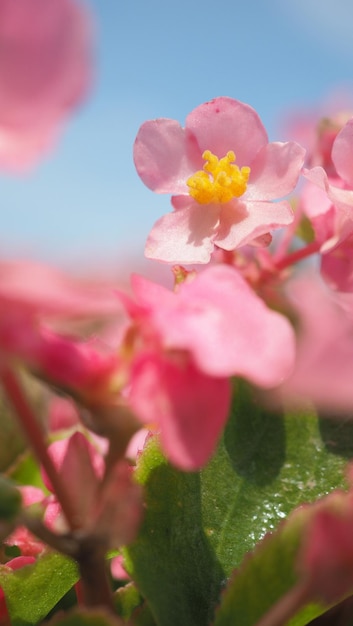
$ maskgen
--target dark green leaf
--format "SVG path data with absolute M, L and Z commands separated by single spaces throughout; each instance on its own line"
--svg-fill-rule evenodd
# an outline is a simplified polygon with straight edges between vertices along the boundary
M 0 520 L 8 522 L 15 518 L 15 517 L 19 512 L 21 508 L 22 504 L 22 497 L 20 492 L 15 484 L 9 479 L 5 477 L 0 475 Z
M 345 447 L 344 455 L 340 453 L 338 443 L 333 454 L 332 445 L 323 439 L 316 414 L 289 414 L 284 417 L 267 410 L 256 400 L 252 389 L 243 383 L 238 383 L 235 395 L 232 414 L 217 452 L 201 473 L 183 473 L 169 466 L 161 453 L 156 439 L 150 440 L 138 464 L 136 476 L 146 491 L 146 515 L 138 538 L 126 551 L 126 565 L 142 594 L 148 602 L 158 626 L 204 626 L 212 622 L 215 608 L 219 601 L 220 594 L 233 570 L 240 565 L 244 557 L 268 531 L 274 530 L 293 508 L 304 502 L 313 501 L 339 486 L 344 485 L 343 472 L 346 460 L 352 452 Z M 342 426 L 338 421 L 330 436 L 332 442 Z M 234 615 L 234 623 L 241 617 Z
M 50 621 L 50 625 L 61 626 L 122 626 L 123 622 L 118 618 L 107 611 L 103 609 L 89 609 L 76 609 L 63 617 L 57 617 Z

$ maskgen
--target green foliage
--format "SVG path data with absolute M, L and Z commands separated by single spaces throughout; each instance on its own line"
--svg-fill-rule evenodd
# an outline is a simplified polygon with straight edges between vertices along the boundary
M 16 517 L 20 510 L 22 505 L 22 499 L 21 494 L 16 485 L 9 479 L 3 476 L 0 476 L 0 521 L 10 521 Z
M 311 506 L 295 510 L 283 524 L 272 534 L 267 535 L 256 547 L 253 554 L 246 556 L 239 570 L 234 572 L 222 596 L 219 608 L 216 612 L 215 626 L 233 626 L 236 615 L 239 626 L 251 626 L 256 623 L 264 613 L 295 585 L 297 579 L 296 566 L 296 556 L 307 521 L 311 514 Z M 312 604 L 307 606 L 290 622 L 291 626 L 303 626 L 326 610 L 321 606 Z
M 232 414 L 215 456 L 202 472 L 185 474 L 171 467 L 162 456 L 156 437 L 149 441 L 137 467 L 137 479 L 146 488 L 146 515 L 137 540 L 125 550 L 126 565 L 150 607 L 158 626 L 205 626 L 213 622 L 215 609 L 220 603 L 221 593 L 234 569 L 240 566 L 244 558 L 269 531 L 274 531 L 292 510 L 303 502 L 313 502 L 333 489 L 344 485 L 343 472 L 347 458 L 352 456 L 353 451 L 344 441 L 344 451 L 341 450 L 340 435 L 342 423 L 337 421 L 331 428 L 329 444 L 314 413 L 279 415 L 265 409 L 254 400 L 253 390 L 239 382 L 234 398 Z M 256 615 L 261 615 L 268 607 L 268 588 L 275 586 L 271 602 L 292 585 L 295 578 L 293 563 L 301 532 L 297 531 L 292 535 L 282 535 L 280 543 L 267 542 L 266 554 L 267 566 L 272 559 L 273 567 L 267 572 L 263 559 L 258 564 L 268 584 L 262 603 L 258 575 L 251 565 L 244 569 L 242 584 L 252 591 L 241 600 L 253 605 L 255 595 L 260 594 Z M 230 623 L 241 626 L 245 604 L 235 605 Z M 307 612 L 308 621 L 321 611 L 317 606 Z M 281 568 L 274 565 L 282 557 L 286 566 Z M 244 625 L 253 624 L 250 618 Z M 295 626 L 308 622 L 300 621 Z
M 47 492 L 42 479 L 39 465 L 30 451 L 26 451 L 18 457 L 11 468 L 10 475 L 19 485 L 30 485 L 38 487 Z
M 71 614 L 65 615 L 66 616 L 53 619 L 50 624 L 57 626 L 122 626 L 123 622 L 103 609 L 76 609 Z
M 0 441 L 0 471 L 2 472 L 6 470 L 10 465 L 25 448 L 25 441 L 20 428 L 8 403 L 2 392 L 0 390 L 0 430 L 1 434 Z
M 78 579 L 78 573 L 75 563 L 69 559 L 56 553 L 47 553 L 39 558 L 37 562 L 12 572 L 6 566 L 0 566 L 0 585 L 4 592 L 12 626 L 27 626 L 36 624 L 45 617 L 56 604 L 75 583 Z
M 133 583 L 129 583 L 124 586 L 119 588 L 114 595 L 114 604 L 118 615 L 126 619 L 130 619 L 133 611 L 141 605 L 143 601 L 140 594 L 136 587 Z
M 150 438 L 138 462 L 135 478 L 145 487 L 146 513 L 138 536 L 133 544 L 124 550 L 125 565 L 135 581 L 115 593 L 117 614 L 138 626 L 207 626 L 212 623 L 218 626 L 252 626 L 296 581 L 295 561 L 303 526 L 301 514 L 297 512 L 286 521 L 288 514 L 302 502 L 312 502 L 339 486 L 344 487 L 343 473 L 346 462 L 353 454 L 350 422 L 319 420 L 314 413 L 278 415 L 266 409 L 257 401 L 251 388 L 239 382 L 236 388 L 231 416 L 215 455 L 201 472 L 183 473 L 169 465 L 161 452 L 157 437 Z M 13 626 L 33 626 L 45 617 L 78 579 L 76 566 L 72 561 L 58 554 L 48 553 L 39 558 L 38 563 L 13 572 L 0 566 L 0 585 L 4 590 Z M 30 455 L 26 454 L 13 470 L 17 480 L 25 484 L 28 471 L 34 483 L 40 485 L 39 471 Z M 111 621 L 86 621 L 103 617 L 76 613 L 52 622 L 68 626 L 75 624 L 98 626 L 115 623 Z M 311 605 L 306 607 L 291 621 L 291 626 L 302 626 L 321 613 L 322 607 Z
M 16 415 L 4 392 L 0 389 L 0 472 L 7 471 L 12 464 L 17 460 L 20 454 L 26 450 L 27 445 Z M 40 382 L 25 372 L 21 372 L 20 377 L 23 386 L 38 417 L 39 421 L 43 421 L 46 412 L 46 408 L 48 393 Z

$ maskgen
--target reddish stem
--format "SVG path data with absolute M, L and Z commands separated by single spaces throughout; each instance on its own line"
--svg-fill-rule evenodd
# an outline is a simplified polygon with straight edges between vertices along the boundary
M 320 244 L 316 241 L 315 241 L 300 249 L 288 254 L 275 262 L 275 266 L 278 270 L 282 270 L 300 261 L 301 261 L 318 252 L 320 248 Z
M 75 521 L 76 511 L 47 450 L 42 431 L 34 413 L 31 408 L 20 384 L 15 374 L 11 369 L 3 367 L 0 371 L 0 375 L 2 383 L 8 397 L 16 412 L 18 419 L 25 434 L 37 458 L 43 467 L 52 485 L 69 527 L 73 530 L 78 527 Z

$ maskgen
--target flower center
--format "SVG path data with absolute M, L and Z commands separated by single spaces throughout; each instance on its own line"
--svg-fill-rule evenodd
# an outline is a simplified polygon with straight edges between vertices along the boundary
M 218 203 L 224 203 L 228 202 L 235 197 L 239 197 L 245 193 L 250 172 L 250 167 L 244 167 L 240 168 L 234 164 L 235 160 L 235 155 L 233 151 L 229 151 L 223 158 L 218 159 L 211 151 L 207 150 L 203 153 L 202 158 L 206 161 L 202 170 L 198 171 L 185 182 L 189 188 L 190 195 L 200 204 Z

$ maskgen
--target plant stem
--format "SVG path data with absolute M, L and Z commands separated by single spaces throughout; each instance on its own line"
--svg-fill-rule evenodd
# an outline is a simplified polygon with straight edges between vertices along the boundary
M 48 476 L 67 522 L 72 531 L 77 528 L 76 519 L 76 510 L 47 450 L 42 430 L 29 404 L 21 385 L 13 371 L 7 367 L 2 367 L 0 371 L 1 380 L 7 396 L 14 408 L 23 431 L 35 454 Z
M 280 259 L 275 262 L 275 267 L 279 270 L 281 270 L 307 258 L 312 255 L 317 253 L 320 249 L 320 245 L 316 240 L 306 246 L 284 256 Z
M 80 589 L 82 593 L 83 605 L 91 607 L 104 606 L 114 612 L 114 607 L 113 596 L 108 575 L 107 564 L 105 556 L 106 552 L 105 546 L 97 541 L 94 537 L 87 537 L 86 541 L 81 538 L 79 551 L 75 558 L 79 566 L 80 576 Z

